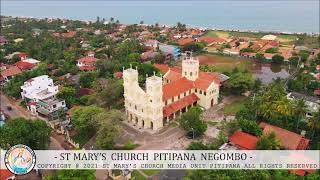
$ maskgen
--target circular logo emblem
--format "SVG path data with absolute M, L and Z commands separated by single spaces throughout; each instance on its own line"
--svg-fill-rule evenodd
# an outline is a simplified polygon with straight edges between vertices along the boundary
M 25 145 L 20 144 L 12 147 L 6 152 L 5 157 L 5 164 L 8 170 L 17 175 L 23 175 L 28 173 L 34 168 L 36 161 L 36 157 L 34 152 L 32 149 Z

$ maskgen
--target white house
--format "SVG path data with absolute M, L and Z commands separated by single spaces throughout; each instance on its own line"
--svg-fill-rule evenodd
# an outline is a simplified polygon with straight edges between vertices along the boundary
M 30 110 L 32 113 L 33 114 L 39 114 L 43 116 L 47 117 L 52 120 L 58 118 L 58 110 L 61 109 L 65 110 L 67 109 L 66 105 L 65 100 L 61 99 L 46 99 L 48 100 L 43 100 L 39 101 L 35 104 L 30 104 Z
M 28 99 L 37 102 L 40 100 L 42 100 L 49 99 L 53 97 L 59 92 L 58 90 L 58 86 L 55 86 L 52 79 L 50 78 L 46 75 L 42 75 L 25 81 L 23 86 L 21 86 L 22 91 L 21 94 L 22 99 Z
M 311 113 L 314 112 L 318 111 L 318 110 L 320 107 L 320 99 L 318 97 L 308 96 L 305 95 L 300 93 L 294 92 L 292 92 L 287 94 L 287 98 L 291 100 L 297 100 L 302 99 L 306 102 L 304 103 L 308 106 L 309 112 L 305 115 L 310 116 L 311 116 Z

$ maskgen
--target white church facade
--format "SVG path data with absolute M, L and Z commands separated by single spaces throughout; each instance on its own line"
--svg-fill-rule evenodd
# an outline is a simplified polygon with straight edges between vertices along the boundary
M 199 70 L 199 61 L 191 57 L 182 61 L 182 68 L 176 67 L 169 67 L 165 65 L 155 64 L 154 66 L 160 70 L 164 75 L 162 78 L 155 75 L 146 78 L 146 90 L 144 90 L 139 86 L 138 79 L 138 70 L 131 68 L 123 70 L 125 107 L 128 121 L 137 126 L 143 128 L 148 128 L 154 130 L 159 130 L 169 122 L 188 110 L 191 107 L 195 105 L 199 105 L 206 109 L 218 103 L 219 91 L 221 83 L 219 78 L 220 74 L 218 73 L 207 73 Z

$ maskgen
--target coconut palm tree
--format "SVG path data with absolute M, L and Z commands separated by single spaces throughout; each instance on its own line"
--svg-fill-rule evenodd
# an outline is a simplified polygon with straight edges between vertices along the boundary
M 296 130 L 298 130 L 299 124 L 299 123 L 305 116 L 308 110 L 308 107 L 303 99 L 302 99 L 295 101 L 293 107 L 294 105 L 294 112 L 296 119 Z
M 313 139 L 314 136 L 317 131 L 319 134 L 320 128 L 320 110 L 317 110 L 319 111 L 313 113 L 313 116 L 309 119 L 308 124 L 309 127 L 312 131 L 311 139 Z

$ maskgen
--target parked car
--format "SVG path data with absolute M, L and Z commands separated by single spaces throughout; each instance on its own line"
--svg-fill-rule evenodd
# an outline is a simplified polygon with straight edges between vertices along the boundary
M 7 106 L 7 110 L 10 111 L 12 110 L 12 107 L 11 106 Z

